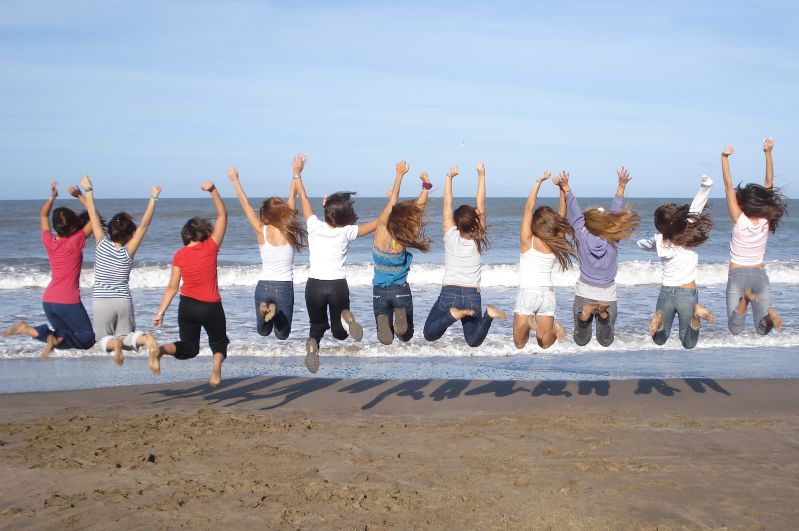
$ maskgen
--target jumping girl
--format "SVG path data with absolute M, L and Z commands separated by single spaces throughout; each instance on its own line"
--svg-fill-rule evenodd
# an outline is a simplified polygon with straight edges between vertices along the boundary
M 716 318 L 711 312 L 699 304 L 696 282 L 698 255 L 694 249 L 708 240 L 713 223 L 708 213 L 703 214 L 713 183 L 707 176 L 703 176 L 700 189 L 690 206 L 671 203 L 659 206 L 654 212 L 654 223 L 658 233 L 650 239 L 638 240 L 637 245 L 642 249 L 657 253 L 661 260 L 663 280 L 654 315 L 650 322 L 649 333 L 655 343 L 662 346 L 668 339 L 676 312 L 679 321 L 679 338 L 684 348 L 693 349 L 698 341 L 701 319 L 714 323 Z
M 596 337 L 599 344 L 607 348 L 614 342 L 614 328 L 617 316 L 617 300 L 615 279 L 618 269 L 618 242 L 631 236 L 638 229 L 640 216 L 629 208 L 622 209 L 625 187 L 631 178 L 628 171 L 623 167 L 617 171 L 618 184 L 615 196 L 609 211 L 599 208 L 590 208 L 582 211 L 570 187 L 569 174 L 565 173 L 555 182 L 565 195 L 567 206 L 566 217 L 574 231 L 577 247 L 580 275 L 575 287 L 575 296 L 573 305 L 574 323 L 574 340 L 577 345 L 584 346 L 592 339 L 592 323 L 596 315 Z
M 306 342 L 305 365 L 312 374 L 319 370 L 319 344 L 327 329 L 331 329 L 334 339 L 343 340 L 350 336 L 356 341 L 362 341 L 363 330 L 350 310 L 349 290 L 344 269 L 349 244 L 358 237 L 372 233 L 376 228 L 377 220 L 357 225 L 358 217 L 354 210 L 352 197 L 356 192 L 337 192 L 323 199 L 324 222 L 314 214 L 302 182 L 301 173 L 294 176 L 308 232 L 309 263 L 309 277 L 306 284 L 305 297 L 310 324 L 309 337 Z
M 488 247 L 485 201 L 485 165 L 481 162 L 477 164 L 478 181 L 476 208 L 469 205 L 462 205 L 452 211 L 452 180 L 460 171 L 455 165 L 446 173 L 442 217 L 445 248 L 445 269 L 443 283 L 439 297 L 431 309 L 424 326 L 424 336 L 427 341 L 436 341 L 459 319 L 462 323 L 464 337 L 469 347 L 476 347 L 482 344 L 494 318 L 507 319 L 506 314 L 491 304 L 487 305 L 485 313 L 482 313 L 480 289 L 482 254 Z
M 49 328 L 46 323 L 32 328 L 24 321 L 20 321 L 5 331 L 3 336 L 20 335 L 27 335 L 45 343 L 40 359 L 46 360 L 54 348 L 65 349 L 89 349 L 95 344 L 95 336 L 90 319 L 81 301 L 79 283 L 83 259 L 83 252 L 87 236 L 92 233 L 92 227 L 85 212 L 79 215 L 67 207 L 59 207 L 52 211 L 52 225 L 56 235 L 52 235 L 49 216 L 54 202 L 58 195 L 57 182 L 52 182 L 50 195 L 42 207 L 40 213 L 41 238 L 49 260 L 51 272 L 51 280 L 42 296 L 42 304 L 46 317 L 53 329 Z
M 112 217 L 107 226 L 109 236 L 105 236 L 101 220 L 95 206 L 92 183 L 86 175 L 80 182 L 86 193 L 86 205 L 90 218 L 93 235 L 97 243 L 95 251 L 95 277 L 93 293 L 93 325 L 95 336 L 99 338 L 101 347 L 104 352 L 114 352 L 114 360 L 119 366 L 124 363 L 123 350 L 139 350 L 139 346 L 147 346 L 151 358 L 158 355 L 158 345 L 153 335 L 136 329 L 133 304 L 129 286 L 129 278 L 135 254 L 145 235 L 153 216 L 156 202 L 161 190 L 157 185 L 152 187 L 151 195 L 140 225 L 137 227 L 131 215 L 124 212 L 118 213 Z
M 213 182 L 208 180 L 200 188 L 210 193 L 217 213 L 217 219 L 213 227 L 208 220 L 196 217 L 188 220 L 181 230 L 181 237 L 185 245 L 174 254 L 170 279 L 158 311 L 151 321 L 159 329 L 163 321 L 164 315 L 175 295 L 180 291 L 181 295 L 178 310 L 179 341 L 161 345 L 158 354 L 149 356 L 150 369 L 155 374 L 160 373 L 160 356 L 169 355 L 182 360 L 194 358 L 199 353 L 201 328 L 205 329 L 213 356 L 213 366 L 209 383 L 213 388 L 221 383 L 221 370 L 229 342 L 226 332 L 226 319 L 218 288 L 217 256 L 225 234 L 227 223 L 227 212 L 223 201 Z
M 402 179 L 409 169 L 409 165 L 403 160 L 397 163 L 395 183 L 386 206 L 378 218 L 374 238 L 373 254 L 374 266 L 373 291 L 373 305 L 377 328 L 377 338 L 383 344 L 388 345 L 392 343 L 395 335 L 403 342 L 409 341 L 414 334 L 412 296 L 407 277 L 413 256 L 406 248 L 414 248 L 424 252 L 429 251 L 430 241 L 423 233 L 425 224 L 424 214 L 429 191 L 432 187 L 427 172 L 421 172 L 422 189 L 417 199 L 397 203 Z
M 548 206 L 535 207 L 537 197 L 541 184 L 550 177 L 551 173 L 545 170 L 535 182 L 527 199 L 520 226 L 520 237 L 519 291 L 514 311 L 513 330 L 514 345 L 519 349 L 523 348 L 528 341 L 531 329 L 535 331 L 537 343 L 542 348 L 547 349 L 559 338 L 563 338 L 564 334 L 562 326 L 555 321 L 556 297 L 551 275 L 555 260 L 559 263 L 560 269 L 564 270 L 572 266 L 574 232 L 564 216 L 566 210 L 565 191 L 568 187 L 568 172 L 557 176 L 558 183 L 565 183 L 561 188 L 558 213 Z
M 306 231 L 297 218 L 296 203 L 295 178 L 291 182 L 288 200 L 277 197 L 271 197 L 262 202 L 258 216 L 250 205 L 235 168 L 228 170 L 228 176 L 233 183 L 244 213 L 256 235 L 262 262 L 262 271 L 254 294 L 257 332 L 262 336 L 268 336 L 274 330 L 276 339 L 285 340 L 290 336 L 294 305 L 294 291 L 293 278 L 294 254 L 303 248 L 307 235 Z M 293 162 L 293 175 L 301 175 L 305 159 L 295 155 Z
M 734 153 L 733 145 L 722 151 L 722 169 L 728 209 L 733 225 L 732 237 L 730 245 L 730 260 L 726 299 L 729 331 L 736 335 L 743 331 L 747 305 L 751 303 L 756 333 L 766 335 L 774 328 L 780 330 L 783 320 L 770 304 L 770 282 L 764 267 L 764 259 L 769 233 L 774 233 L 787 209 L 787 201 L 779 189 L 773 188 L 773 163 L 772 156 L 773 140 L 769 138 L 764 141 L 763 149 L 766 160 L 766 172 L 764 185 L 752 183 L 742 186 L 733 187 L 728 157 Z

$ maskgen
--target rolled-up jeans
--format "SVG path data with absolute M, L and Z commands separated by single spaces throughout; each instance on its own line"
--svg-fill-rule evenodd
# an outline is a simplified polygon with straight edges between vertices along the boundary
M 464 337 L 469 346 L 476 347 L 483 343 L 493 320 L 487 313 L 482 312 L 480 292 L 478 288 L 449 285 L 444 285 L 437 300 L 432 307 L 425 323 L 424 330 L 424 336 L 427 341 L 437 341 L 455 321 L 450 312 L 450 308 L 465 309 L 472 309 L 476 315 L 461 318 Z
M 401 341 L 405 342 L 410 341 L 414 334 L 413 317 L 413 303 L 411 290 L 408 284 L 404 283 L 403 285 L 373 286 L 373 307 L 376 323 L 378 315 L 387 315 L 392 330 L 393 332 L 393 318 L 395 309 L 405 309 L 407 320 L 407 330 L 405 334 L 398 336 Z
M 294 287 L 292 281 L 275 281 L 259 280 L 256 286 L 254 296 L 257 333 L 262 336 L 269 336 L 273 330 L 277 339 L 284 340 L 289 337 L 293 318 L 294 300 Z M 266 322 L 260 312 L 260 305 L 263 301 L 268 304 L 274 303 L 276 307 L 276 313 L 272 320 Z
M 695 347 L 698 341 L 700 327 L 695 328 L 690 325 L 694 314 L 695 307 L 698 302 L 698 292 L 696 288 L 687 288 L 667 286 L 662 286 L 657 302 L 656 309 L 661 311 L 662 317 L 662 325 L 653 336 L 653 341 L 659 345 L 665 344 L 670 335 L 675 315 L 677 315 L 679 322 L 679 338 L 684 348 L 691 349 Z
M 743 333 L 746 313 L 739 315 L 735 310 L 744 294 L 746 288 L 749 288 L 758 300 L 751 302 L 752 312 L 756 332 L 761 335 L 766 335 L 772 330 L 773 325 L 765 321 L 770 303 L 770 282 L 764 267 L 752 268 L 733 268 L 729 270 L 726 292 L 726 302 L 728 321 L 728 327 L 731 333 L 735 335 Z

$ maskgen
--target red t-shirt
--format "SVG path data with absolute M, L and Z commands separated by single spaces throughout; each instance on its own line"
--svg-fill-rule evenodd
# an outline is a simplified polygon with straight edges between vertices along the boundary
M 175 253 L 173 260 L 173 265 L 181 269 L 182 281 L 180 293 L 191 298 L 206 302 L 220 302 L 221 298 L 218 290 L 217 269 L 217 257 L 219 248 L 213 239 L 210 237 L 204 241 L 195 245 L 184 246 Z
M 44 292 L 42 298 L 43 302 L 66 304 L 75 304 L 81 302 L 79 286 L 79 282 L 83 259 L 83 252 L 86 242 L 86 236 L 81 228 L 69 237 L 64 238 L 56 237 L 48 230 L 42 230 L 41 237 L 49 259 L 51 272 L 51 280 Z

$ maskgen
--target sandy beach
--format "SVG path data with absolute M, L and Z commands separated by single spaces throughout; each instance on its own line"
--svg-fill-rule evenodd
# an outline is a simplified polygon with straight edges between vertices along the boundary
M 268 377 L 225 381 L 217 390 L 197 382 L 62 392 L 0 394 L 0 526 L 6 528 L 338 528 L 355 529 L 410 528 L 697 528 L 792 529 L 799 521 L 799 390 L 796 380 L 658 380 L 551 382 L 443 380 L 350 380 Z

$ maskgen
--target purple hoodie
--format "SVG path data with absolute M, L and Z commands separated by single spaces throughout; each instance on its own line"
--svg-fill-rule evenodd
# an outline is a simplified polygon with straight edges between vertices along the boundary
M 615 280 L 618 268 L 617 246 L 610 243 L 606 240 L 591 234 L 585 227 L 583 212 L 573 194 L 569 192 L 566 196 L 567 206 L 567 219 L 575 231 L 580 271 L 580 280 L 587 285 L 604 288 L 610 286 Z M 623 196 L 616 195 L 610 208 L 610 212 L 619 212 L 622 206 Z

